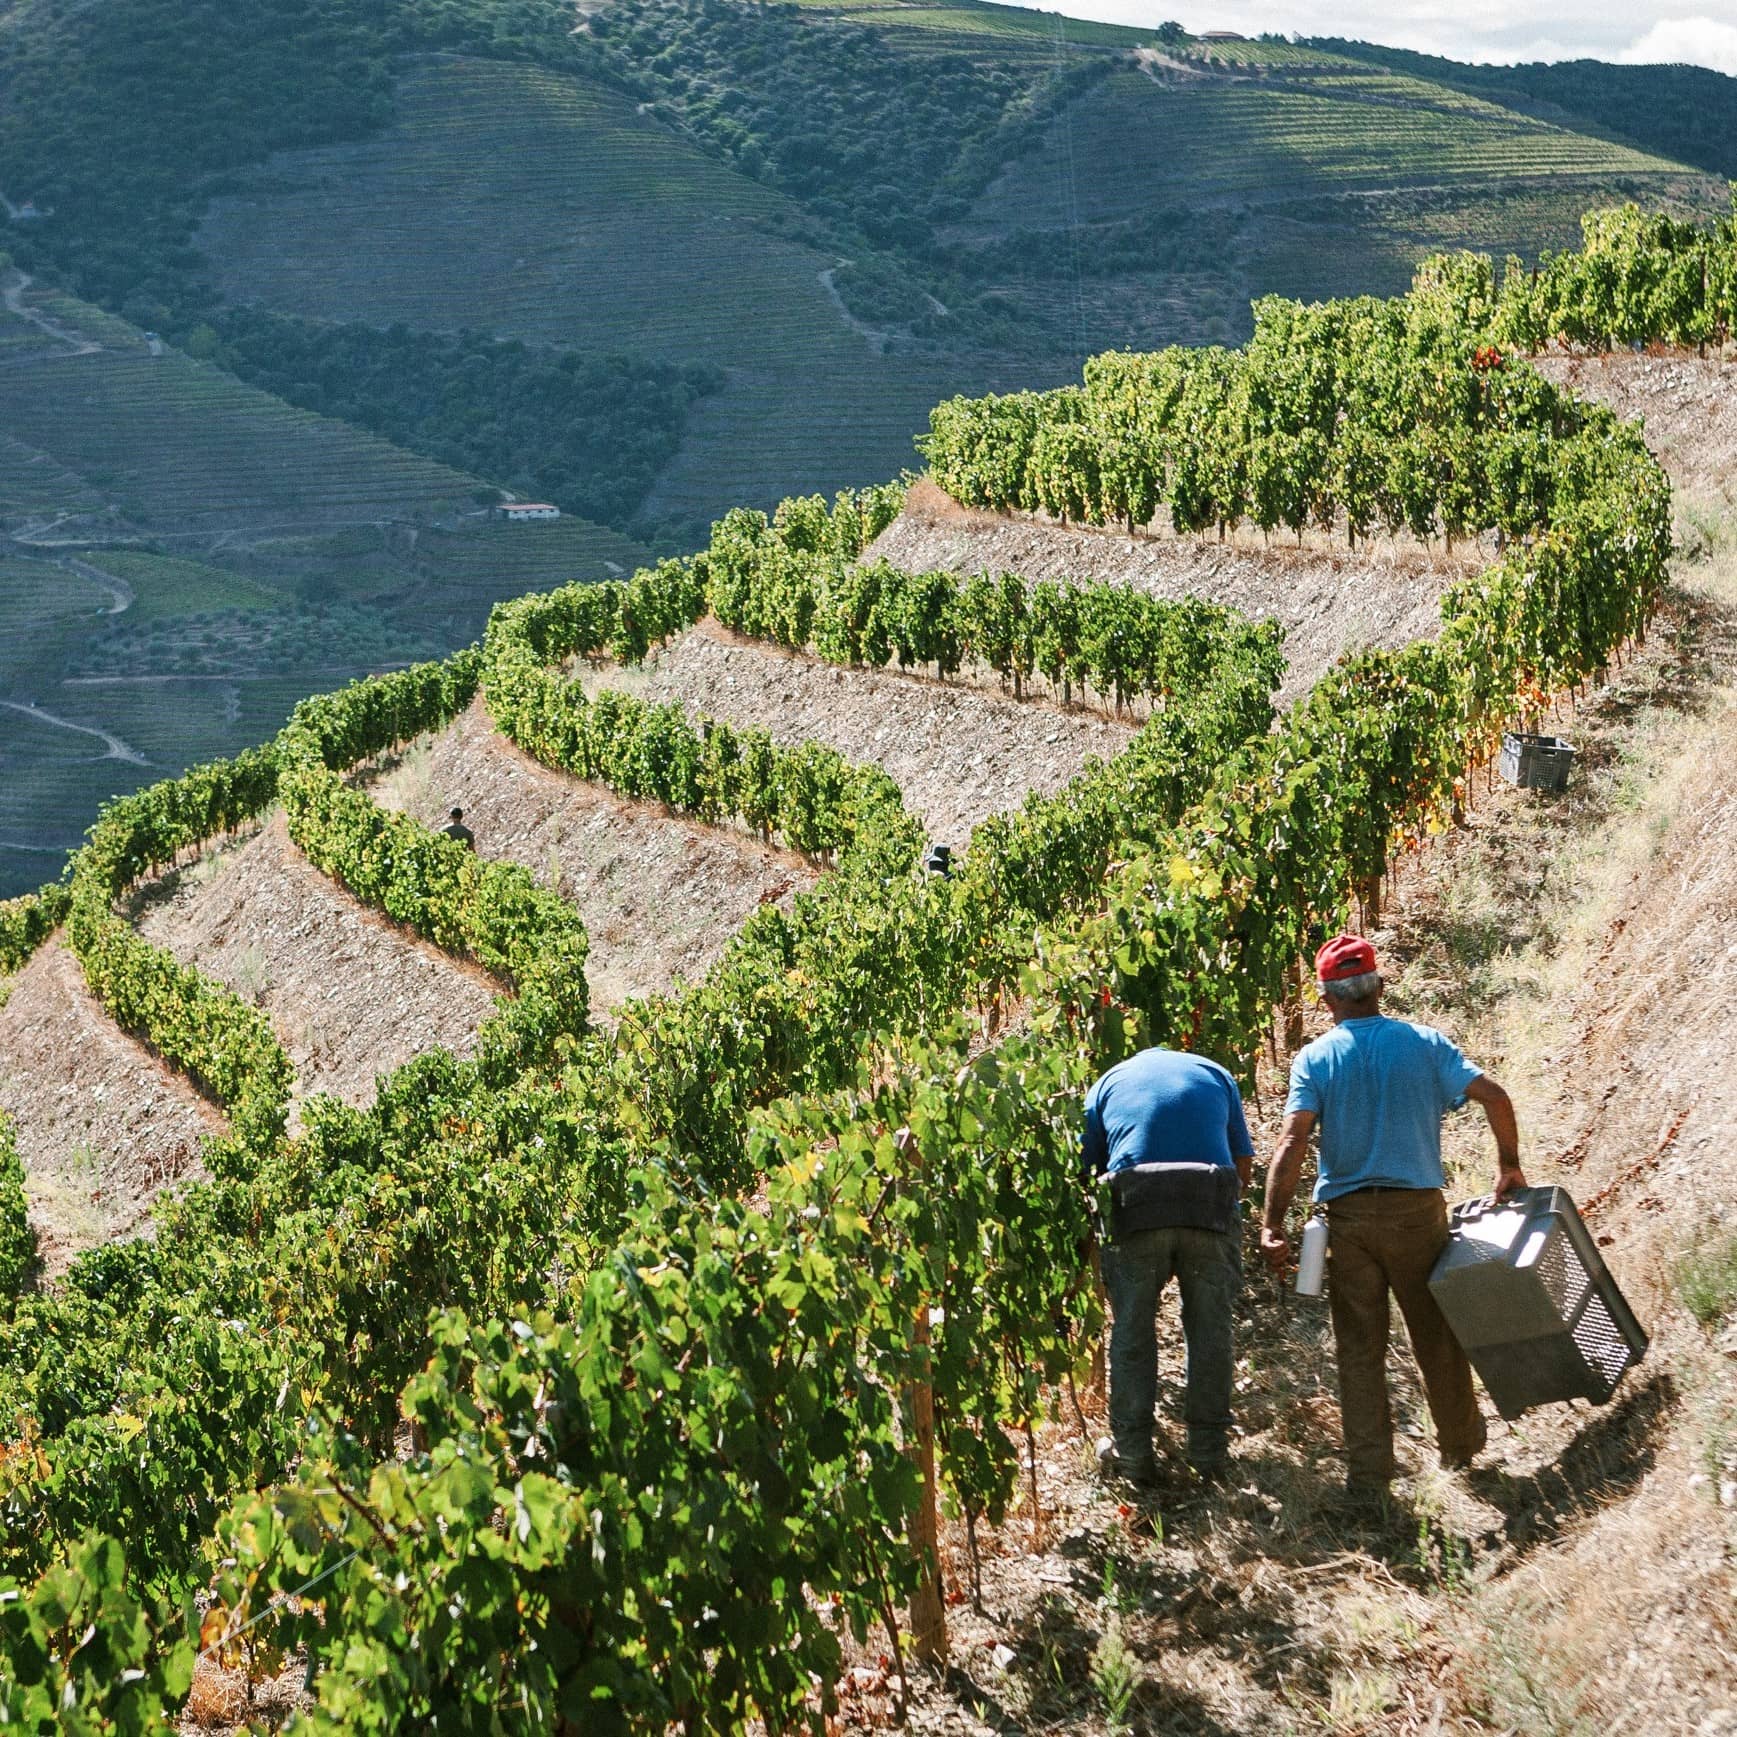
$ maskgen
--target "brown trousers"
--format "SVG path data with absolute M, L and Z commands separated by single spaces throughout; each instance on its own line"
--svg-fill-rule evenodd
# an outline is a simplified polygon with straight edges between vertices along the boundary
M 1468 1457 L 1485 1446 L 1486 1427 L 1474 1393 L 1469 1363 L 1428 1289 L 1428 1274 L 1447 1240 L 1447 1208 L 1441 1190 L 1358 1192 L 1328 1202 L 1330 1309 L 1336 1344 L 1348 1481 L 1355 1485 L 1384 1484 L 1396 1474 L 1386 1363 L 1390 1328 L 1389 1291 L 1398 1299 L 1422 1379 L 1444 1461 Z

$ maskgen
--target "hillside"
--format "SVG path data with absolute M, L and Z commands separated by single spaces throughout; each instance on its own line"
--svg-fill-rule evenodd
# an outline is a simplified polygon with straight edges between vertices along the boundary
M 801 209 L 660 124 L 628 98 L 571 75 L 490 60 L 457 57 L 415 66 L 398 82 L 395 124 L 368 143 L 276 158 L 261 171 L 258 191 L 243 189 L 214 201 L 198 237 L 226 297 L 317 320 L 396 321 L 440 331 L 471 325 L 539 345 L 599 352 L 627 351 L 724 370 L 724 387 L 690 411 L 685 438 L 641 509 L 648 520 L 679 523 L 688 541 L 729 506 L 767 493 L 832 489 L 899 470 L 928 407 L 957 382 L 1013 384 L 1010 370 L 901 353 L 881 357 L 878 334 L 855 326 L 828 285 L 840 256 L 801 237 Z
M 1570 243 L 1583 205 L 1620 194 L 1703 213 L 1724 204 L 1717 126 L 1737 81 L 1661 68 L 1499 75 L 1345 44 L 1207 43 L 984 4 L 606 0 L 572 24 L 562 0 L 487 6 L 391 0 L 364 13 L 334 0 L 138 0 L 126 10 L 34 0 L 0 16 L 0 156 L 6 313 L 0 320 L 0 518 L 62 562 L 113 546 L 198 562 L 273 593 L 244 658 L 224 579 L 187 611 L 227 616 L 136 644 L 128 617 L 105 624 L 96 664 L 50 663 L 13 697 L 118 738 L 160 770 L 263 738 L 296 691 L 462 644 L 498 597 L 696 547 L 725 509 L 898 474 L 931 405 L 947 396 L 1061 381 L 1104 346 L 1240 340 L 1254 295 L 1400 290 L 1421 253 L 1466 244 L 1528 256 Z M 23 889 L 130 775 L 107 743 L 4 712 L 0 889 Z M 502 491 L 561 503 L 562 524 L 511 535 L 477 516 Z M 83 635 L 81 581 L 54 603 L 56 645 Z M 163 642 L 216 640 L 205 671 L 162 662 Z M 122 702 L 119 680 L 151 682 L 174 707 Z M 18 643 L 48 633 L 39 596 Z
M 497 602 L 480 644 L 304 700 L 270 745 L 153 785 L 104 809 L 66 884 L 0 910 L 0 1402 L 15 1422 L 0 1454 L 0 1708 L 107 1731 L 404 1728 L 448 1721 L 640 1734 L 795 1729 L 1182 1731 L 1716 1730 L 1729 1714 L 1736 1256 L 1718 1141 L 1728 1017 L 1732 541 L 1725 493 L 1737 234 L 1627 211 L 1588 225 L 1586 249 L 1537 275 L 1449 259 L 1392 302 L 1263 303 L 1246 347 L 1096 356 L 1072 387 L 936 404 L 922 482 L 732 509 L 695 555 Z M 1469 1471 L 1439 1474 L 1404 1356 L 1395 1358 L 1405 1471 L 1386 1503 L 1349 1504 L 1321 1312 L 1251 1270 L 1243 1295 L 1233 1476 L 1211 1488 L 1173 1465 L 1150 1497 L 1091 1479 L 1104 1343 L 1078 1152 L 1079 1095 L 1101 1070 L 1150 1040 L 1203 1050 L 1237 1071 L 1269 1152 L 1286 1055 L 1321 1022 L 1302 971 L 1321 933 L 1373 931 L 1401 1010 L 1444 1026 L 1517 1089 L 1533 1180 L 1568 1179 L 1654 1342 L 1606 1403 L 1529 1412 Z M 224 544 L 182 556 L 129 546 L 84 605 L 133 611 L 171 664 L 232 664 L 272 582 L 236 568 L 223 620 L 185 633 L 178 600 L 213 581 Z M 1492 756 L 1514 723 L 1571 733 L 1578 762 L 1559 796 L 1509 789 Z M 109 1100 L 119 1084 L 163 1116 L 172 1163 L 143 1169 Z M 409 561 L 437 525 L 313 527 L 292 548 L 358 535 Z M 1544 368 L 1647 417 L 1625 423 L 1526 361 L 1561 331 L 1589 346 Z M 1486 1186 L 1484 1143 L 1462 1118 L 1448 1138 L 1455 1194 Z M 429 830 L 456 801 L 475 840 Z M 123 654 L 90 635 L 87 681 Z M 222 1123 L 190 1153 L 188 1108 Z M 1166 1329 L 1166 1415 L 1180 1361 Z
M 0 383 L 7 438 L 0 473 L 0 811 L 0 896 L 38 884 L 79 837 L 101 800 L 199 760 L 234 752 L 272 734 L 304 691 L 458 645 L 473 637 L 494 600 L 534 585 L 629 570 L 644 554 L 637 543 L 579 519 L 524 527 L 490 522 L 477 509 L 482 480 L 429 461 L 339 421 L 301 411 L 169 346 L 156 355 L 135 327 L 7 273 L 16 288 L 0 331 L 12 337 Z

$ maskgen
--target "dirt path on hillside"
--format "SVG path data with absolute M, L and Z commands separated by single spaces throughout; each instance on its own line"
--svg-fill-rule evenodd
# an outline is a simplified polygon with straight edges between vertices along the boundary
M 498 734 L 479 699 L 448 729 L 415 745 L 369 787 L 377 800 L 432 825 L 442 824 L 453 803 L 462 805 L 481 854 L 520 863 L 575 905 L 591 935 L 587 974 L 593 1012 L 608 1012 L 626 1000 L 697 981 L 712 966 L 733 934 L 763 903 L 788 900 L 818 880 L 818 871 L 796 854 L 767 847 L 743 833 L 694 823 L 651 804 L 624 800 L 603 789 L 542 766 Z
M 163 1187 L 200 1175 L 201 1142 L 224 1131 L 223 1118 L 180 1077 L 117 1028 L 88 990 L 75 957 L 57 936 L 42 947 L 15 976 L 0 982 L 0 1106 L 13 1116 L 46 1278 L 57 1277 L 82 1250 L 138 1233 L 146 1225 L 152 1200 Z
M 1648 444 L 1670 474 L 1680 508 L 1737 506 L 1737 363 L 1691 355 L 1638 355 L 1625 351 L 1603 356 L 1544 356 L 1534 363 L 1546 377 L 1584 398 L 1608 406 L 1621 417 L 1644 420 Z
M 20 714 L 42 725 L 91 737 L 104 743 L 106 752 L 97 758 L 112 759 L 143 766 L 151 764 L 144 756 L 116 735 L 101 729 L 75 723 L 58 716 L 33 702 L 27 703 L 0 700 L 0 707 Z
M 34 280 L 30 275 L 14 267 L 9 281 L 1 297 L 8 312 L 37 328 L 50 338 L 67 346 L 64 355 L 83 356 L 101 351 L 104 347 L 101 343 L 77 333 L 27 303 L 25 297 Z
M 137 926 L 143 936 L 263 1007 L 296 1068 L 298 1097 L 326 1091 L 357 1107 L 372 1101 L 377 1077 L 438 1046 L 465 1057 L 474 1051 L 477 1028 L 491 1013 L 496 990 L 482 972 L 462 965 L 358 903 L 310 865 L 291 842 L 280 813 L 246 844 L 210 857 L 157 888 Z
M 922 820 L 931 837 L 961 848 L 982 818 L 1017 807 L 1030 790 L 1050 795 L 1064 787 L 1090 758 L 1109 759 L 1133 737 L 1135 725 L 1082 709 L 1066 711 L 1043 700 L 1020 701 L 983 687 L 879 670 L 851 669 L 732 635 L 708 621 L 658 651 L 641 667 L 588 669 L 582 677 L 589 693 L 612 687 L 742 726 L 760 726 L 781 743 L 821 742 L 854 761 L 881 765 L 899 786 L 907 808 Z
M 1118 583 L 1160 598 L 1198 597 L 1233 607 L 1252 618 L 1275 617 L 1286 629 L 1287 676 L 1278 696 L 1281 704 L 1299 696 L 1341 653 L 1369 646 L 1400 646 L 1438 631 L 1440 593 L 1455 579 L 1480 569 L 1493 558 L 1489 547 L 1463 546 L 1452 553 L 1382 540 L 1356 551 L 1316 540 L 1296 549 L 1280 537 L 1264 547 L 1257 533 L 1242 533 L 1223 544 L 1183 537 L 1069 528 L 1027 517 L 1007 517 L 962 507 L 927 480 L 910 489 L 903 513 L 864 554 L 914 571 L 938 568 L 960 573 L 1013 571 L 1031 581 L 1049 578 Z

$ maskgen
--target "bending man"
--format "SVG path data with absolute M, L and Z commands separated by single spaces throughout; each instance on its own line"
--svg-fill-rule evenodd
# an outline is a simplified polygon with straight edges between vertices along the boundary
M 1157 1479 L 1154 1443 L 1157 1368 L 1156 1314 L 1160 1295 L 1172 1274 L 1179 1280 L 1186 1356 L 1185 1403 L 1189 1463 L 1208 1480 L 1217 1479 L 1228 1465 L 1234 1364 L 1233 1308 L 1241 1276 L 1239 1198 L 1252 1173 L 1252 1147 L 1236 1082 L 1222 1066 L 1193 1054 L 1152 1047 L 1109 1069 L 1086 1096 L 1083 1158 L 1088 1174 L 1111 1178 L 1110 1240 L 1102 1251 L 1102 1271 L 1111 1311 L 1109 1410 L 1112 1438 L 1099 1446 L 1100 1467 L 1106 1474 L 1149 1485 Z
M 1527 1186 L 1519 1163 L 1516 1118 L 1509 1096 L 1439 1031 L 1381 1015 L 1382 982 L 1373 945 L 1360 937 L 1340 936 L 1322 948 L 1315 959 L 1319 984 L 1334 1026 L 1293 1060 L 1285 1120 L 1268 1178 L 1261 1244 L 1269 1264 L 1282 1268 L 1290 1248 L 1282 1228 L 1316 1124 L 1321 1134 L 1315 1200 L 1324 1205 L 1329 1227 L 1329 1292 L 1338 1365 L 1349 1491 L 1354 1495 L 1380 1495 L 1397 1472 L 1385 1363 L 1390 1325 L 1389 1292 L 1397 1298 L 1421 1373 L 1444 1468 L 1467 1467 L 1486 1442 L 1486 1427 L 1475 1396 L 1469 1364 L 1428 1289 L 1427 1279 L 1448 1235 L 1440 1136 L 1443 1116 L 1470 1098 L 1482 1107 L 1497 1145 L 1496 1196 Z

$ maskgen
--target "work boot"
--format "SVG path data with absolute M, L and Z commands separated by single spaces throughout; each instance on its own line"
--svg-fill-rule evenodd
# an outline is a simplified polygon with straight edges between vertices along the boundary
M 1129 1483 L 1141 1488 L 1153 1488 L 1159 1483 L 1159 1471 L 1155 1456 L 1149 1452 L 1143 1459 L 1126 1459 L 1118 1453 L 1111 1438 L 1105 1437 L 1098 1442 L 1096 1453 L 1099 1476 L 1105 1481 Z

